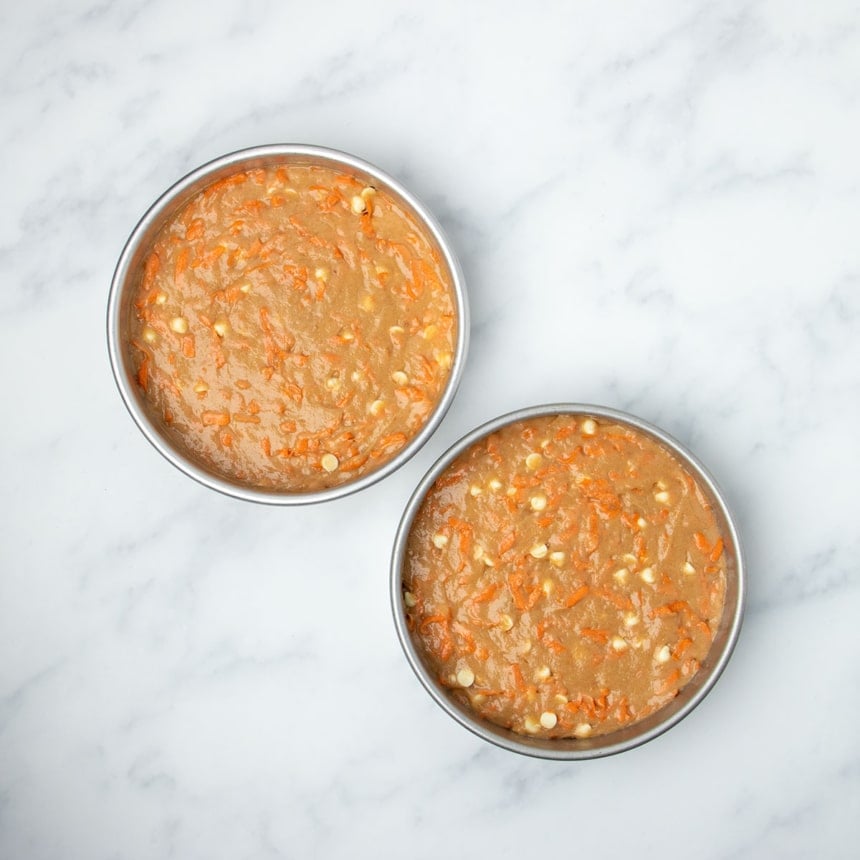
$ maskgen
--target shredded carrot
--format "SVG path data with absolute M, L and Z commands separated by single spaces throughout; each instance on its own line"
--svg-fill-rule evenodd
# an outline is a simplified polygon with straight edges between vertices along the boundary
M 448 520 L 448 525 L 458 533 L 459 538 L 458 549 L 460 554 L 464 559 L 468 556 L 471 550 L 473 529 L 469 524 L 464 521 L 451 516 Z
M 486 588 L 473 598 L 473 603 L 483 603 L 488 602 L 493 598 L 501 586 L 497 583 L 493 583 Z
M 512 663 L 511 667 L 514 678 L 515 685 L 518 690 L 523 691 L 527 688 L 519 663 Z
M 138 370 L 137 377 L 139 385 L 145 391 L 147 390 L 149 374 L 149 361 L 148 357 L 145 357 L 142 362 Z
M 589 592 L 589 585 L 581 585 L 566 599 L 565 604 L 566 607 L 571 608 L 581 601 Z
M 206 426 L 227 426 L 230 422 L 230 414 L 225 412 L 204 411 L 201 417 L 202 423 Z
M 463 651 L 467 654 L 471 654 L 475 652 L 477 647 L 475 640 L 468 628 L 458 622 L 454 622 L 452 627 L 456 634 L 462 639 L 465 644 Z
M 248 177 L 246 173 L 240 172 L 231 175 L 221 179 L 208 186 L 204 192 L 204 196 L 208 198 L 214 196 L 219 192 L 227 188 L 244 183 Z
M 189 249 L 186 245 L 178 253 L 174 268 L 174 280 L 177 282 L 187 269 L 189 261 Z
M 672 614 L 678 614 L 682 612 L 688 612 L 692 615 L 692 609 L 687 601 L 677 600 L 654 608 L 651 612 L 651 616 L 664 616 Z
M 358 455 L 341 462 L 340 467 L 341 470 L 346 472 L 353 471 L 362 467 L 368 461 L 369 457 L 366 455 Z
M 724 545 L 723 537 L 719 537 L 713 547 L 709 557 L 712 562 L 717 562 L 723 553 Z
M 517 608 L 521 611 L 526 611 L 528 607 L 527 600 L 523 594 L 522 589 L 522 573 L 515 571 L 508 574 L 508 585 Z
M 684 637 L 678 641 L 673 651 L 673 656 L 677 658 L 681 656 L 694 642 L 688 637 Z
M 448 623 L 448 617 L 444 615 L 438 614 L 429 616 L 423 619 L 419 626 L 419 630 L 422 632 L 426 631 L 429 626 L 433 624 L 438 624 L 447 628 Z
M 629 610 L 633 608 L 633 604 L 629 597 L 618 594 L 607 588 L 600 587 L 592 589 L 595 595 L 612 604 L 620 609 Z
M 142 283 L 142 289 L 147 292 L 151 287 L 157 275 L 161 268 L 161 261 L 157 252 L 153 252 L 148 255 L 145 262 Z
M 192 241 L 201 238 L 203 234 L 205 225 L 203 219 L 199 218 L 195 218 L 187 227 L 185 233 L 185 237 L 186 241 Z
M 517 533 L 516 529 L 513 529 L 508 532 L 499 545 L 497 554 L 500 557 L 504 555 L 514 547 L 516 540 Z
M 663 693 L 667 692 L 677 685 L 680 678 L 680 670 L 676 668 L 661 682 L 657 682 L 657 688 L 660 693 Z

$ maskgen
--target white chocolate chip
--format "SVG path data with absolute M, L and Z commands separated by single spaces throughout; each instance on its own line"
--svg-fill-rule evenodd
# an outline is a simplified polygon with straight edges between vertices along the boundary
M 535 470 L 539 468 L 543 461 L 543 458 L 541 454 L 534 452 L 528 455 L 525 459 L 525 465 L 530 470 Z
M 241 285 L 240 285 L 239 289 L 242 293 L 247 294 L 250 292 L 251 287 L 249 283 L 247 282 L 246 282 Z
M 658 663 L 665 663 L 669 661 L 671 657 L 671 653 L 670 649 L 668 645 L 665 645 L 658 649 L 655 655 L 655 658 Z
M 510 615 L 506 614 L 501 614 L 499 620 L 499 625 L 503 631 L 510 631 L 513 627 L 513 620 Z
M 592 436 L 596 434 L 597 425 L 595 421 L 589 418 L 582 421 L 581 427 L 581 431 L 584 435 L 588 436 Z
M 658 502 L 662 504 L 666 504 L 670 501 L 670 496 L 668 492 L 664 490 L 662 490 L 654 494 L 654 499 Z
M 446 350 L 434 350 L 434 358 L 439 366 L 444 369 L 448 369 L 452 366 L 453 356 L 451 352 Z
M 369 407 L 369 411 L 373 416 L 377 417 L 382 414 L 385 409 L 385 401 L 378 399 L 371 403 Z
M 322 266 L 315 269 L 314 277 L 319 281 L 326 282 L 329 276 L 329 268 Z
M 339 332 L 339 336 L 343 341 L 347 342 L 351 342 L 355 339 L 355 335 L 353 331 L 348 328 L 344 328 Z
M 532 641 L 527 639 L 522 642 L 519 646 L 518 650 L 520 654 L 525 655 L 529 653 L 532 649 Z
M 644 518 L 640 517 L 637 520 L 637 527 L 641 530 L 645 529 L 647 525 L 647 521 Z
M 534 676 L 536 680 L 541 681 L 545 681 L 551 677 L 552 673 L 550 667 L 546 666 L 542 666 L 537 669 Z
M 188 331 L 188 322 L 184 317 L 178 316 L 170 320 L 170 327 L 175 333 L 184 334 Z
M 359 215 L 364 214 L 367 210 L 367 205 L 365 199 L 359 195 L 354 195 L 351 200 L 351 209 L 354 214 Z
M 584 738 L 588 737 L 591 733 L 592 729 L 589 723 L 580 723 L 575 727 L 574 731 L 574 735 L 578 738 Z
M 393 325 L 389 327 L 389 333 L 391 337 L 398 337 L 406 333 L 403 327 L 399 325 Z
M 694 566 L 688 561 L 683 565 L 683 572 L 687 575 L 691 575 L 695 574 L 696 570 Z
M 554 551 L 549 554 L 549 560 L 552 565 L 556 567 L 561 567 L 565 562 L 566 558 L 566 554 L 561 551 Z
M 532 547 L 529 552 L 532 557 L 539 559 L 546 557 L 548 550 L 546 544 L 537 544 Z
M 409 591 L 404 591 L 404 602 L 407 607 L 411 608 L 415 607 L 417 603 L 417 599 L 413 593 Z
M 403 386 L 407 384 L 408 380 L 407 374 L 403 370 L 399 370 L 391 373 L 391 378 L 394 383 L 399 386 Z
M 496 491 L 501 488 L 502 484 L 497 478 L 493 477 L 488 481 L 488 485 L 491 490 Z
M 376 193 L 376 189 L 372 186 L 365 186 L 360 193 L 362 199 L 367 200 L 373 197 Z
M 617 582 L 622 583 L 626 582 L 629 572 L 627 568 L 623 567 L 615 571 L 613 575 L 614 578 Z
M 470 696 L 470 701 L 474 706 L 478 706 L 484 703 L 487 697 L 481 693 L 477 693 Z
M 635 626 L 639 623 L 640 619 L 638 615 L 634 612 L 628 612 L 624 615 L 623 622 L 625 627 L 630 628 Z
M 339 460 L 334 454 L 326 453 L 321 457 L 320 464 L 325 471 L 330 473 L 336 470 L 339 465 Z
M 613 649 L 617 652 L 622 652 L 628 649 L 628 644 L 626 640 L 619 636 L 613 636 L 611 640 L 611 645 Z
M 157 334 L 155 330 L 148 326 L 144 326 L 142 330 L 142 336 L 145 341 L 150 344 L 154 343 L 157 339 Z
M 480 545 L 476 544 L 473 551 L 473 556 L 474 560 L 481 560 L 484 555 L 484 548 Z
M 561 706 L 567 705 L 568 701 L 568 697 L 562 694 L 555 694 L 554 701 Z
M 479 485 L 475 484 L 470 487 L 470 495 L 474 497 L 480 496 L 483 492 L 482 488 Z
M 448 536 L 442 533 L 437 533 L 432 536 L 432 541 L 435 547 L 441 549 L 447 546 L 449 541 Z
M 201 381 L 197 383 L 194 387 L 194 391 L 199 394 L 204 394 L 208 392 L 209 388 L 207 384 Z
M 437 335 L 438 331 L 438 327 L 434 324 L 430 324 L 422 330 L 421 335 L 425 340 L 431 340 Z
M 525 717 L 524 722 L 524 729 L 529 733 L 535 734 L 540 731 L 541 725 L 538 719 L 530 715 Z
M 655 581 L 655 576 L 652 567 L 646 567 L 640 572 L 640 576 L 643 581 L 649 584 L 653 584 Z
M 530 498 L 530 506 L 535 511 L 544 511 L 547 505 L 547 499 L 545 495 L 541 494 L 536 494 Z
M 156 295 L 155 300 L 156 305 L 164 305 L 167 301 L 167 294 L 160 290 Z
M 227 322 L 224 319 L 216 321 L 213 325 L 213 329 L 219 337 L 223 338 L 226 334 L 229 327 Z
M 325 385 L 328 390 L 335 391 L 339 389 L 341 385 L 341 382 L 338 376 L 332 375 L 326 379 Z
M 360 306 L 364 311 L 369 312 L 374 310 L 376 305 L 376 301 L 372 295 L 369 294 L 362 297 L 359 303 Z
M 456 677 L 458 683 L 461 687 L 468 688 L 474 683 L 475 677 L 471 669 L 467 667 L 458 670 Z
M 545 578 L 542 583 L 542 589 L 545 595 L 549 596 L 553 592 L 555 588 L 555 581 L 549 578 Z
M 556 714 L 550 711 L 544 711 L 540 717 L 540 722 L 544 729 L 551 730 L 556 726 L 558 720 Z
M 490 567 L 495 567 L 495 563 L 491 557 L 485 554 L 482 559 L 485 566 Z
M 516 487 L 510 486 L 506 491 L 506 495 L 510 497 L 512 497 L 516 495 L 518 491 Z

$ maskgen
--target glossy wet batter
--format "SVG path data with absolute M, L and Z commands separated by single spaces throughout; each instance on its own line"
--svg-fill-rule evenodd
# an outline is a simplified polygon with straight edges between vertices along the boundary
M 584 738 L 604 734 L 638 721 L 670 702 L 697 671 L 709 648 L 722 614 L 726 583 L 722 538 L 711 507 L 697 482 L 665 447 L 633 428 L 584 416 L 552 416 L 521 421 L 493 433 L 455 460 L 431 488 L 411 527 L 403 575 L 405 608 L 411 636 L 423 658 L 442 684 L 486 719 L 529 736 Z

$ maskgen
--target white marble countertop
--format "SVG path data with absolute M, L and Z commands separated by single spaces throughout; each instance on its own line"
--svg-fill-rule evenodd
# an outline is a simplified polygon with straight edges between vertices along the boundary
M 860 527 L 858 523 L 860 388 L 860 14 L 855 2 L 542 3 L 200 3 L 34 0 L 0 10 L 0 188 L 0 365 L 3 369 L 2 538 L 0 545 L 0 857 L 20 859 L 554 856 L 855 857 L 860 836 Z M 428 203 L 446 227 L 465 268 L 474 320 L 470 359 L 456 403 L 427 448 L 397 474 L 356 497 L 307 509 L 264 508 L 222 497 L 186 479 L 148 445 L 127 416 L 111 379 L 104 337 L 106 293 L 121 245 L 148 204 L 187 169 L 248 144 L 313 142 L 354 152 L 394 174 Z M 685 722 L 646 746 L 610 759 L 573 765 L 526 759 L 491 747 L 454 724 L 419 687 L 400 652 L 388 611 L 388 561 L 396 524 L 412 486 L 448 444 L 477 424 L 509 409 L 559 399 L 626 408 L 660 425 L 693 448 L 717 476 L 740 520 L 749 562 L 749 612 L 735 657 L 711 696 Z

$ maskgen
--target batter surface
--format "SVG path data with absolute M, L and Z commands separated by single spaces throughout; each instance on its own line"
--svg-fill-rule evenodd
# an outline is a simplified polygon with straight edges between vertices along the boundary
M 519 733 L 548 737 L 586 737 L 604 734 L 638 721 L 670 702 L 697 671 L 708 652 L 722 614 L 726 583 L 722 538 L 709 503 L 696 481 L 665 447 L 631 427 L 577 414 L 524 420 L 492 433 L 454 461 L 433 485 L 415 519 L 409 536 L 403 576 L 406 620 L 419 653 L 441 683 L 483 717 Z
M 152 416 L 191 457 L 224 476 L 258 486 L 302 492 L 340 485 L 372 471 L 394 457 L 420 430 L 433 411 L 449 379 L 457 337 L 456 303 L 449 272 L 436 248 L 412 216 L 392 198 L 348 175 L 324 167 L 283 166 L 237 173 L 214 183 L 193 199 L 163 227 L 144 262 L 129 325 L 131 350 L 138 382 Z

